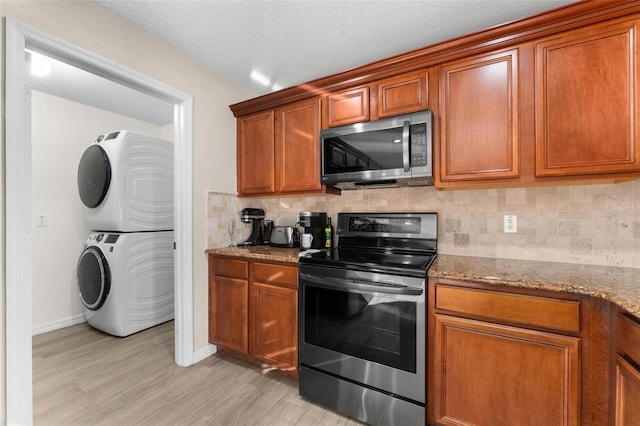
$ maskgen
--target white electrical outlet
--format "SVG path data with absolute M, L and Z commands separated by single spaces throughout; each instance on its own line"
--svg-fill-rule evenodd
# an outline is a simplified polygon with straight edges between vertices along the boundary
M 517 216 L 515 215 L 504 215 L 504 233 L 517 233 Z

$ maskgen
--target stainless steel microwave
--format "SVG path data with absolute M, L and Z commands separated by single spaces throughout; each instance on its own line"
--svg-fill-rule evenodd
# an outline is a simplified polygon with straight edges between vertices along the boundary
M 432 111 L 426 110 L 419 112 L 322 130 L 320 134 L 321 152 L 321 180 L 323 184 L 333 184 L 344 189 L 373 186 L 432 185 Z

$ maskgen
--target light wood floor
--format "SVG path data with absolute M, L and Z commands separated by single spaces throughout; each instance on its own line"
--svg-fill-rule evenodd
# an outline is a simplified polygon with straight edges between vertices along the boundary
M 259 368 L 232 357 L 216 354 L 188 368 L 177 367 L 174 362 L 174 323 L 170 322 L 125 338 L 112 337 L 83 324 L 35 336 L 33 340 L 34 425 L 258 425 L 361 425 L 361 423 L 305 401 L 298 396 L 297 382 L 271 373 L 263 373 Z

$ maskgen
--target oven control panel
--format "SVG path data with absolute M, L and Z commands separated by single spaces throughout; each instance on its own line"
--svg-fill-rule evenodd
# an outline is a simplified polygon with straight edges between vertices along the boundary
M 338 225 L 337 232 L 339 236 L 370 237 L 388 237 L 421 239 L 436 239 L 437 235 L 437 213 L 338 213 Z
M 413 234 L 420 233 L 421 229 L 421 222 L 420 218 L 405 218 L 383 217 L 351 217 L 348 224 L 348 230 L 352 232 L 385 233 L 411 233 Z

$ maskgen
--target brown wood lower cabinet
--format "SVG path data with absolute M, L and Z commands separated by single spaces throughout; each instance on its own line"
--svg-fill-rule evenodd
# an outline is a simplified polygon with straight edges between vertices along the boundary
M 529 425 L 580 425 L 581 373 L 580 303 L 573 300 L 557 300 L 553 298 L 491 290 L 478 285 L 467 288 L 460 282 L 435 282 L 430 294 L 430 309 L 433 313 L 431 331 L 434 337 L 431 357 L 433 361 L 432 421 L 440 425 L 481 425 L 502 426 Z
M 579 409 L 579 338 L 572 337 L 444 315 L 436 315 L 435 378 L 437 399 L 436 404 L 436 421 L 445 425 L 490 425 L 494 426 L 533 425 L 578 425 Z
M 235 351 L 246 354 L 248 349 L 248 262 L 237 259 L 209 256 L 209 341 L 217 343 Z
M 297 265 L 209 255 L 209 338 L 210 342 L 259 362 L 269 368 L 295 373 L 297 369 Z
M 284 371 L 297 371 L 297 266 L 259 262 L 251 262 L 250 309 L 250 315 L 251 355 L 258 359 Z
M 226 347 L 244 354 L 248 354 L 248 307 L 247 303 L 248 281 L 239 279 L 215 276 L 210 285 L 210 340 Z
M 616 349 L 617 353 L 615 357 L 615 401 L 614 408 L 615 426 L 640 426 L 640 323 L 623 314 L 618 314 L 616 321 Z
M 640 371 L 619 355 L 616 355 L 616 362 L 615 421 L 615 426 L 636 426 L 640 424 Z

